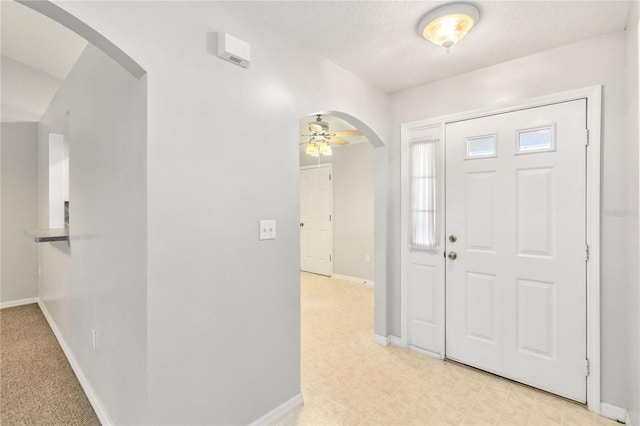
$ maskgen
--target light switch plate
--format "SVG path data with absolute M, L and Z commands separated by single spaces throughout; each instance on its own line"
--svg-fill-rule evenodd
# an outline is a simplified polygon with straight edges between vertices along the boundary
M 276 238 L 276 220 L 260 220 L 260 233 L 259 240 L 268 240 Z

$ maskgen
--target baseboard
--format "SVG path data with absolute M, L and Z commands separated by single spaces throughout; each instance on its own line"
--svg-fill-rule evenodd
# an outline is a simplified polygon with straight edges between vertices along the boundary
M 626 409 L 615 406 L 607 403 L 601 402 L 600 409 L 600 415 L 602 416 L 619 422 L 623 422 L 628 424 L 627 421 L 630 421 L 629 415 Z
M 67 344 L 64 338 L 47 309 L 45 304 L 40 300 L 38 300 L 38 304 L 63 351 L 77 378 L 87 397 L 99 420 L 103 426 L 114 424 L 107 413 L 93 389 L 89 381 L 83 372 L 73 353 Z
M 333 275 L 332 273 L 332 278 L 355 282 L 366 285 L 372 287 L 376 286 L 375 285 L 374 281 L 361 278 L 344 275 L 334 273 Z
M 299 393 L 293 397 L 277 407 L 258 419 L 249 424 L 252 425 L 269 425 L 274 423 L 286 415 L 298 408 L 304 404 L 303 396 L 302 393 Z
M 373 341 L 378 344 L 383 346 L 394 345 L 392 346 L 402 347 L 406 347 L 401 338 L 398 337 L 393 335 L 385 336 L 374 334 L 374 336 Z
M 378 344 L 382 346 L 388 346 L 389 344 L 389 342 L 388 337 L 383 336 L 375 334 L 374 335 L 373 339 L 374 343 Z
M 33 297 L 35 298 L 28 298 L 11 301 L 5 302 L 0 303 L 0 309 L 2 309 L 20 306 L 37 303 L 39 302 L 39 298 L 37 297 Z
M 407 347 L 407 346 L 400 337 L 395 336 L 393 335 L 389 335 L 387 338 L 390 345 L 392 345 L 398 347 Z

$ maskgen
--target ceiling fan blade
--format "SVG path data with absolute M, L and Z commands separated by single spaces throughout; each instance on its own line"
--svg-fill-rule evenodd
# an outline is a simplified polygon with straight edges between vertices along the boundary
M 309 130 L 312 132 L 318 133 L 322 133 L 323 130 L 321 125 L 314 123 L 309 123 Z
M 298 145 L 301 145 L 306 144 L 310 142 L 311 140 L 311 138 L 309 138 L 305 140 Z
M 329 140 L 329 142 L 330 142 L 337 145 L 345 145 L 349 143 L 348 141 L 339 138 L 333 137 L 332 136 Z
M 343 131 L 334 131 L 335 135 L 344 137 L 355 136 L 360 136 L 363 134 L 358 130 L 347 130 Z

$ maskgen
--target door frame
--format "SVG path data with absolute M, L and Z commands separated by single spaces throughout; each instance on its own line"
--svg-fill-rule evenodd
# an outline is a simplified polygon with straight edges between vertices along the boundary
M 409 143 L 425 130 L 439 128 L 440 144 L 446 144 L 444 126 L 449 123 L 511 112 L 581 99 L 587 99 L 587 118 L 586 126 L 589 130 L 586 171 L 586 236 L 589 249 L 589 259 L 586 264 L 587 315 L 586 319 L 587 339 L 586 355 L 588 360 L 587 393 L 587 405 L 589 410 L 599 414 L 601 410 L 600 389 L 600 242 L 601 216 L 601 187 L 602 85 L 597 85 L 519 101 L 506 106 L 485 108 L 401 124 L 401 296 L 401 334 L 398 344 L 402 346 L 408 346 L 409 298 L 408 292 L 409 246 L 408 242 L 409 228 Z M 412 348 L 436 357 L 445 359 L 445 298 L 433 302 L 441 305 L 443 314 L 438 320 L 443 337 L 436 350 L 428 351 Z M 440 149 L 440 184 L 444 189 L 444 149 Z M 443 258 L 442 267 L 444 269 L 444 242 L 445 234 L 441 232 L 440 254 Z M 441 209 L 439 221 L 442 230 L 444 231 L 445 212 Z M 438 283 L 444 295 L 445 279 Z
M 330 251 L 330 275 L 328 276 L 333 276 L 333 255 L 334 231 L 333 222 L 334 213 L 333 194 L 333 163 L 321 163 L 316 165 L 300 166 L 300 173 L 304 170 L 323 168 L 329 168 L 330 177 L 330 192 L 329 196 L 330 210 L 330 234 L 331 238 Z M 302 246 L 301 237 L 299 236 L 300 243 L 299 244 L 300 249 L 299 256 L 301 261 L 302 250 Z

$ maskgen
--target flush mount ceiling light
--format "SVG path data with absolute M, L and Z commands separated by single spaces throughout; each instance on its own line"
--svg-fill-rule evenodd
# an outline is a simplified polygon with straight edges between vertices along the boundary
M 430 11 L 424 16 L 419 25 L 419 32 L 428 40 L 438 45 L 448 49 L 463 38 L 479 20 L 479 11 L 475 6 L 468 4 L 449 4 Z

